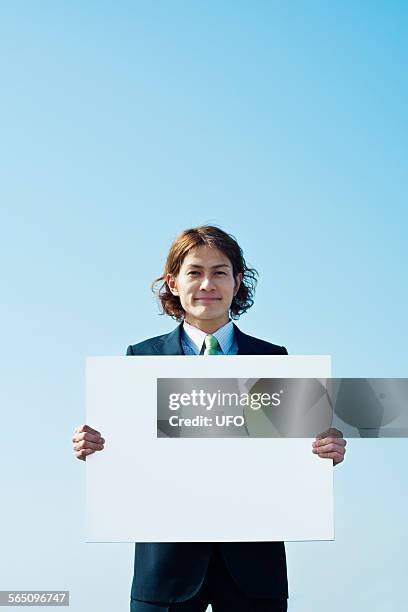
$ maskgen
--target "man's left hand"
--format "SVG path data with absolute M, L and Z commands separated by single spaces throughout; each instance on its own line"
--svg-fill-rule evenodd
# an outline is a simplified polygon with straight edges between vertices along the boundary
M 331 428 L 326 431 L 316 436 L 316 438 L 312 445 L 313 447 L 312 452 L 323 458 L 329 458 L 333 459 L 333 464 L 334 466 L 343 461 L 346 450 L 345 447 L 347 442 L 343 437 L 342 432 L 335 428 Z

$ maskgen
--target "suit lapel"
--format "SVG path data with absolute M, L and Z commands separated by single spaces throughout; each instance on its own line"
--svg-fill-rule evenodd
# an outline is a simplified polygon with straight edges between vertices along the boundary
M 183 322 L 172 331 L 163 338 L 153 347 L 156 352 L 161 355 L 184 355 L 181 342 L 181 333 Z
M 256 352 L 253 340 L 251 337 L 244 333 L 233 323 L 238 349 L 237 355 L 251 355 Z

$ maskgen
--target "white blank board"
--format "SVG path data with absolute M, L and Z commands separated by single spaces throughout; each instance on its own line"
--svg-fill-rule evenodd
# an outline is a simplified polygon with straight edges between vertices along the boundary
M 214 358 L 190 356 L 134 356 L 130 357 L 92 357 L 87 359 L 86 378 L 86 423 L 99 430 L 106 441 L 104 450 L 87 457 L 87 502 L 86 539 L 91 542 L 292 541 L 334 539 L 333 510 L 333 460 L 320 458 L 312 452 L 313 438 L 286 439 L 240 438 L 157 438 L 157 378 L 173 377 L 210 378 L 329 378 L 331 374 L 330 356 L 218 356 Z

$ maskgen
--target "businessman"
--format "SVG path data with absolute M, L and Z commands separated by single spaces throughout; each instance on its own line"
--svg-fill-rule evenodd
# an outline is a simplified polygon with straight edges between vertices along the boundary
M 156 291 L 164 313 L 180 322 L 171 333 L 158 336 L 128 347 L 126 355 L 196 355 L 205 357 L 220 355 L 287 355 L 286 348 L 245 334 L 232 322 L 252 307 L 257 273 L 247 266 L 241 249 L 235 238 L 216 226 L 200 226 L 182 232 L 171 245 L 162 275 L 152 283 L 152 289 Z M 134 574 L 131 592 L 131 612 L 204 612 L 210 603 L 214 612 L 282 612 L 287 610 L 288 587 L 285 548 L 283 542 L 194 543 L 137 543 L 135 549 Z M 339 430 L 331 429 L 316 436 L 311 450 L 320 457 L 331 459 L 335 466 L 344 459 L 346 442 Z M 86 424 L 76 428 L 72 439 L 76 457 L 83 460 L 89 455 L 104 448 L 105 441 L 99 432 Z M 172 500 L 163 499 L 163 512 Z

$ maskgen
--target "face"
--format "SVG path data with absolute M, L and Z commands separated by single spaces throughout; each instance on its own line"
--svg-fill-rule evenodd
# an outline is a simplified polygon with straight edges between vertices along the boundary
M 232 264 L 228 257 L 220 250 L 204 245 L 191 250 L 187 255 L 184 260 L 177 277 L 169 274 L 165 278 L 171 292 L 179 297 L 182 306 L 185 311 L 185 321 L 209 333 L 213 333 L 217 329 L 229 321 L 229 309 L 234 296 L 238 292 L 242 277 L 241 273 L 234 278 Z

